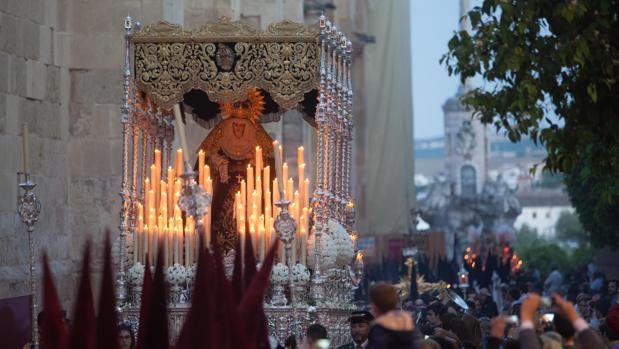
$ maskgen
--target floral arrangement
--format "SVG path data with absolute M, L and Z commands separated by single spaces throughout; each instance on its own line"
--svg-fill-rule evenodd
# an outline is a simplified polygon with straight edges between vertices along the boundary
M 145 269 L 144 265 L 138 262 L 128 269 L 127 276 L 128 283 L 135 286 L 142 285 L 144 276 Z
M 328 223 L 328 227 L 329 231 L 335 242 L 337 250 L 337 255 L 335 263 L 337 267 L 344 267 L 350 263 L 354 255 L 354 248 L 352 240 L 350 236 L 346 230 L 341 224 L 334 220 L 330 219 Z
M 276 284 L 286 284 L 288 281 L 288 272 L 289 274 L 288 268 L 285 264 L 281 263 L 277 263 L 272 269 L 271 276 L 271 280 Z
M 170 285 L 177 286 L 181 285 L 186 282 L 187 276 L 187 270 L 182 264 L 175 263 L 175 264 L 167 268 L 165 271 L 166 280 L 168 281 Z
M 336 259 L 338 254 L 336 242 L 330 234 L 323 233 L 320 239 L 321 243 L 321 247 L 320 251 L 321 255 L 320 266 L 324 270 L 332 268 L 335 266 Z M 315 238 L 316 234 L 314 233 L 310 235 L 307 241 L 307 262 L 310 267 L 313 267 L 315 264 Z
M 292 267 L 292 277 L 294 282 L 297 283 L 305 283 L 309 282 L 310 278 L 310 273 L 308 269 L 305 265 L 298 263 Z

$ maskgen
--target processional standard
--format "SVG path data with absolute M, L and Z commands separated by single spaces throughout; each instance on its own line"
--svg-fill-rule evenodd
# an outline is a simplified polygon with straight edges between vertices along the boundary
M 120 225 L 120 256 L 118 280 L 118 299 L 124 320 L 136 324 L 146 251 L 153 251 L 153 244 L 163 243 L 166 251 L 170 251 L 166 276 L 170 287 L 170 311 L 171 339 L 175 339 L 183 323 L 191 298 L 195 251 L 199 238 L 208 246 L 210 239 L 211 202 L 213 192 L 210 174 L 203 172 L 203 154 L 199 154 L 199 179 L 189 165 L 187 154 L 193 153 L 182 140 L 184 155 L 173 148 L 175 136 L 181 109 L 190 91 L 202 91 L 211 103 L 228 104 L 242 102 L 254 91 L 263 91 L 278 105 L 280 115 L 309 100 L 312 123 L 316 131 L 315 176 L 311 179 L 313 190 L 304 192 L 308 204 L 304 212 L 297 203 L 296 215 L 291 213 L 295 197 L 280 177 L 281 162 L 275 164 L 281 186 L 273 188 L 272 206 L 258 201 L 261 220 L 249 213 L 250 192 L 235 198 L 235 207 L 245 205 L 248 219 L 254 219 L 255 226 L 242 223 L 241 233 L 247 226 L 263 244 L 277 237 L 284 242 L 286 259 L 274 267 L 269 295 L 265 301 L 270 332 L 282 340 L 291 333 L 299 334 L 309 323 L 318 322 L 326 326 L 334 343 L 343 343 L 348 337 L 347 316 L 352 306 L 352 292 L 358 284 L 363 273 L 363 262 L 354 247 L 354 207 L 351 194 L 352 110 L 351 60 L 353 48 L 350 41 L 322 15 L 317 30 L 289 21 L 271 24 L 266 30 L 257 30 L 225 18 L 190 32 L 177 25 L 162 22 L 142 27 L 128 17 L 125 21 L 124 93 L 121 109 L 122 139 L 122 175 Z M 269 183 L 255 185 L 262 172 L 262 149 L 252 171 L 258 178 L 243 178 L 263 198 L 271 193 Z M 305 231 L 298 242 L 296 235 L 304 223 Z M 302 249 L 292 260 L 291 251 L 295 249 Z M 298 191 L 307 187 L 302 179 Z M 266 165 L 263 180 L 269 176 Z M 296 259 L 307 252 L 307 259 Z M 235 251 L 228 251 L 227 260 Z M 277 145 L 272 151 L 278 155 Z

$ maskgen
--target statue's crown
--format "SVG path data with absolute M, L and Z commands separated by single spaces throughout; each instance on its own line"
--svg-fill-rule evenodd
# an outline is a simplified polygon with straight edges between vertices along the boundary
M 223 119 L 233 118 L 247 119 L 254 123 L 258 121 L 263 114 L 265 107 L 264 97 L 258 88 L 253 88 L 248 91 L 247 99 L 230 103 L 221 103 L 220 107 Z

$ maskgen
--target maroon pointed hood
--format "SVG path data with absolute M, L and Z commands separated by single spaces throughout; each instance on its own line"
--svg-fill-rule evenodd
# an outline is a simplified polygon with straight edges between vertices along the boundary
M 242 298 L 243 293 L 244 289 L 244 279 L 243 264 L 241 247 L 240 243 L 240 239 L 237 239 L 235 246 L 235 250 L 234 267 L 232 279 L 232 286 L 236 300 L 237 304 L 239 303 Z
M 147 254 L 146 257 L 144 275 L 142 289 L 140 309 L 139 316 L 139 327 L 137 335 L 137 349 L 147 349 L 144 345 L 146 336 L 146 324 L 148 321 L 148 315 L 151 293 L 152 293 L 153 281 L 149 260 L 149 256 Z
M 255 348 L 268 348 L 268 330 L 266 317 L 263 306 L 263 300 L 269 283 L 271 271 L 273 266 L 279 241 L 277 239 L 269 251 L 261 267 L 252 280 L 243 298 L 239 307 L 239 316 L 243 319 L 246 324 L 246 340 L 249 345 L 256 345 Z
M 90 251 L 90 241 L 88 241 L 85 248 L 80 284 L 76 302 L 73 320 L 73 324 L 70 332 L 69 345 L 68 349 L 95 349 L 96 333 L 94 304 L 92 294 L 90 276 L 90 262 L 91 258 Z
M 163 260 L 163 250 L 159 247 L 155 273 L 151 294 L 148 301 L 147 320 L 145 325 L 143 343 L 143 348 L 152 349 L 169 349 L 168 325 L 166 281 L 165 283 Z
M 250 284 L 256 273 L 256 260 L 253 248 L 252 238 L 250 233 L 246 232 L 245 244 L 244 259 L 244 290 L 247 290 Z
M 109 235 L 109 230 L 106 234 L 104 252 L 104 268 L 101 287 L 96 328 L 96 349 L 118 349 L 118 329 L 117 325 L 118 317 L 116 310 L 115 292 L 112 268 L 111 245 Z
M 45 349 L 65 349 L 68 344 L 68 335 L 64 320 L 63 314 L 54 284 L 52 275 L 49 267 L 47 254 L 44 254 L 43 259 L 43 307 L 44 315 L 42 324 L 41 343 L 45 343 Z

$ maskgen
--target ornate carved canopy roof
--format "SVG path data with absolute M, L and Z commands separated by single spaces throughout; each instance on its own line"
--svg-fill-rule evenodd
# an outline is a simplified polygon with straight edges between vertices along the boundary
M 213 102 L 231 102 L 245 98 L 250 87 L 259 87 L 269 92 L 275 102 L 285 109 L 291 108 L 303 100 L 305 93 L 317 88 L 319 81 L 320 51 L 318 31 L 290 21 L 271 24 L 266 30 L 254 29 L 238 21 L 233 22 L 223 16 L 217 23 L 208 23 L 194 32 L 183 30 L 181 26 L 163 22 L 146 26 L 132 35 L 131 39 L 134 45 L 134 71 L 136 84 L 151 100 L 164 109 L 169 109 L 173 104 L 183 101 L 183 95 L 193 89 L 203 90 Z

